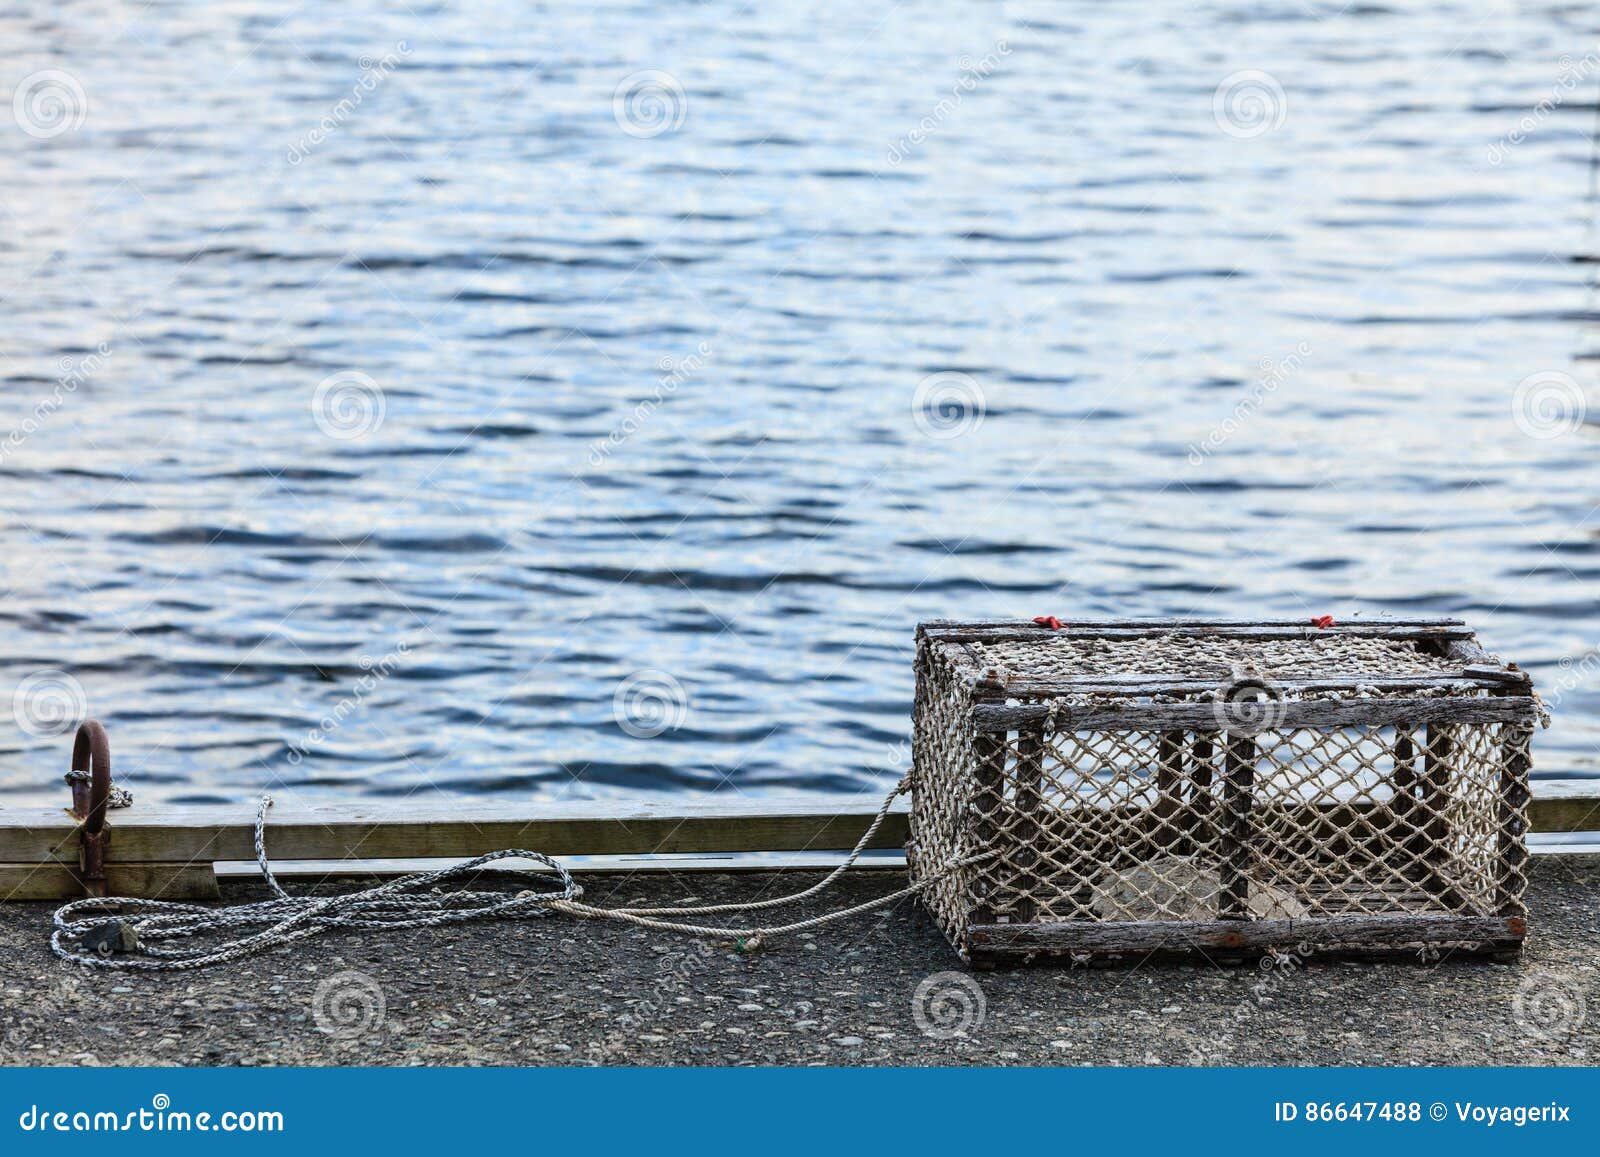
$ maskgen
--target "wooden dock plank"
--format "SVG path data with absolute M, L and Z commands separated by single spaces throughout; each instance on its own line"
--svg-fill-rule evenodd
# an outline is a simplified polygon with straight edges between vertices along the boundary
M 114 896 L 132 896 L 179 901 L 220 900 L 220 892 L 216 874 L 209 861 L 185 864 L 133 863 L 107 865 L 107 893 Z M 63 863 L 21 864 L 0 863 L 0 900 L 70 900 L 84 897 L 85 890 L 76 866 Z
M 851 804 L 811 800 L 767 801 L 744 799 L 735 804 L 582 802 L 339 804 L 316 806 L 277 805 L 268 813 L 267 846 L 274 860 L 462 857 L 516 846 L 553 855 L 655 854 L 830 850 L 850 849 L 877 810 L 878 802 Z M 254 804 L 132 808 L 111 813 L 109 862 L 253 860 Z M 64 809 L 0 809 L 0 863 L 77 862 L 77 824 Z M 870 847 L 897 848 L 905 843 L 906 824 L 904 807 L 879 830 Z
M 609 801 L 570 803 L 519 801 L 514 807 L 480 802 L 364 805 L 278 806 L 269 814 L 268 849 L 275 861 L 460 858 L 514 846 L 555 855 L 711 855 L 736 852 L 844 851 L 852 847 L 876 812 L 877 803 L 742 799 L 736 803 L 669 803 L 620 805 Z M 179 864 L 253 860 L 253 804 L 133 808 L 112 813 L 109 862 L 114 866 L 147 863 Z M 77 824 L 63 808 L 0 808 L 0 865 L 12 868 L 44 863 L 77 864 Z M 1600 780 L 1534 781 L 1529 830 L 1539 833 L 1600 832 Z M 898 801 L 869 846 L 874 849 L 899 849 L 906 840 L 908 803 Z
M 1534 796 L 1528 806 L 1529 831 L 1542 834 L 1600 832 L 1600 780 L 1534 781 L 1530 784 Z

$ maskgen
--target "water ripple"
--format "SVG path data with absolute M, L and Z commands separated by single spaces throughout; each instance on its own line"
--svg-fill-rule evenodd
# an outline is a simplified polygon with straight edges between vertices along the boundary
M 0 693 L 40 669 L 70 672 L 117 742 L 120 773 L 149 799 L 234 801 L 268 786 L 289 797 L 858 793 L 890 784 L 906 765 L 913 623 L 933 616 L 1461 613 L 1537 676 L 1557 717 L 1537 746 L 1541 774 L 1600 775 L 1597 545 L 1600 301 L 1590 169 L 1598 21 L 1581 7 L 1186 5 L 1029 19 L 1005 6 L 571 4 L 401 8 L 360 0 L 264 18 L 228 4 L 63 26 L 13 8 L 0 15 L 18 75 L 65 70 L 86 94 L 81 124 L 5 121 L 0 467 Z M 59 800 L 64 739 L 13 728 L 0 733 L 0 802 Z M 634 74 L 654 76 L 662 120 L 616 96 Z

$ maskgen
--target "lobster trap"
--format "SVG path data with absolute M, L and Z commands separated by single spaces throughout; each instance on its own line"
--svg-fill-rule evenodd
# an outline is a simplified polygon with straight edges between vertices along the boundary
M 1055 956 L 1084 962 L 1198 950 L 1226 958 L 1271 952 L 1466 950 L 1512 956 L 1526 937 L 1525 889 L 1531 736 L 1543 712 L 1526 673 L 1483 652 L 1472 631 L 1457 620 L 1394 620 L 1346 625 L 1274 621 L 1060 622 L 933 621 L 918 626 L 909 863 L 929 910 L 962 957 L 977 966 Z

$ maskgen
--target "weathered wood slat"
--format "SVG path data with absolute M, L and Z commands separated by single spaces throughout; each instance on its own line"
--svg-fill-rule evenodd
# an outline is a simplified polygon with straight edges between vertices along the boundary
M 1240 921 L 1248 918 L 1249 883 L 1248 872 L 1252 857 L 1254 828 L 1252 813 L 1255 767 L 1257 752 L 1254 741 L 1249 737 L 1229 733 L 1224 750 L 1223 810 L 1224 814 L 1220 843 L 1221 865 L 1218 915 L 1224 920 Z
M 1487 651 L 1475 636 L 1464 639 L 1453 639 L 1443 646 L 1443 655 L 1461 662 L 1465 665 L 1479 664 L 1493 666 L 1501 662 L 1498 658 Z
M 1537 718 L 1538 706 L 1531 696 L 1501 696 L 1492 698 L 1388 698 L 1283 702 L 1271 712 L 1281 727 L 1334 727 L 1381 724 L 1401 720 L 1413 723 L 1434 722 L 1481 723 L 1531 721 Z M 1058 726 L 1065 730 L 1103 730 L 1224 729 L 1230 726 L 1245 727 L 1262 716 L 1260 703 L 1153 703 L 1131 702 L 1126 705 L 1058 708 Z M 972 714 L 975 726 L 982 731 L 1007 731 L 1041 723 L 1049 716 L 1050 704 L 975 705 Z
M 1318 633 L 1397 628 L 1461 628 L 1467 625 L 1463 619 L 1446 616 L 1426 616 L 1411 618 L 1357 619 L 1335 624 L 1327 628 L 1316 628 L 1308 618 L 1229 618 L 1115 617 L 1065 621 L 1059 631 L 1107 629 L 1138 630 L 1153 632 L 1166 632 L 1176 628 L 1211 629 L 1270 628 L 1289 628 Z M 1026 628 L 1036 632 L 1051 630 L 1028 619 L 993 618 L 989 619 L 928 619 L 919 623 L 919 630 L 929 631 L 974 628 Z
M 1501 684 L 1531 688 L 1532 684 L 1531 676 L 1527 672 L 1509 667 L 1496 666 L 1491 664 L 1475 663 L 1465 665 L 1462 670 L 1462 674 L 1467 677 Z
M 1564 781 L 1534 781 L 1530 785 L 1534 797 L 1528 805 L 1529 830 L 1538 834 L 1600 832 L 1600 780 L 1568 780 Z
M 1158 634 L 1167 637 L 1217 637 L 1259 639 L 1311 638 L 1332 635 L 1412 641 L 1428 640 L 1443 643 L 1473 639 L 1473 630 L 1459 620 L 1391 620 L 1347 623 L 1319 629 L 1305 620 L 1099 620 L 1077 624 L 1068 623 L 1055 630 L 1024 620 L 957 621 L 935 620 L 919 624 L 919 633 L 934 641 L 952 643 L 1035 641 L 1051 637 L 1088 638 L 1136 638 Z
M 1450 843 L 1450 819 L 1452 759 L 1456 744 L 1455 732 L 1449 723 L 1436 718 L 1428 722 L 1423 744 L 1423 769 L 1420 784 L 1420 806 L 1422 813 L 1422 841 L 1413 852 L 1434 863 L 1439 862 Z
M 1510 729 L 1504 738 L 1498 806 L 1496 901 L 1498 913 L 1504 916 L 1526 916 L 1526 909 L 1522 897 L 1526 881 L 1526 867 L 1529 854 L 1525 840 L 1526 830 L 1520 815 L 1530 798 L 1529 783 L 1532 727 Z
M 998 834 L 997 817 L 1003 805 L 1002 787 L 1008 751 L 1005 735 L 987 732 L 974 738 L 974 792 L 969 824 L 974 847 L 993 847 Z M 994 918 L 995 897 L 986 896 L 972 908 L 973 918 L 986 922 Z M 996 683 L 986 680 L 978 683 L 975 693 L 978 698 L 1004 696 Z
M 1146 833 L 1157 849 L 1170 849 L 1179 846 L 1181 835 L 1180 812 L 1183 806 L 1182 780 L 1184 767 L 1184 749 L 1185 733 L 1180 731 L 1166 731 L 1161 733 L 1158 743 L 1156 775 L 1157 799 L 1149 817 Z
M 1188 819 L 1190 840 L 1194 845 L 1209 846 L 1215 838 L 1215 819 L 1213 813 L 1217 801 L 1211 792 L 1214 775 L 1213 758 L 1215 746 L 1220 737 L 1208 731 L 1197 731 L 1194 735 L 1191 752 L 1191 789 L 1190 812 Z
M 1029 624 L 1015 627 L 980 627 L 926 630 L 926 637 L 932 642 L 949 644 L 1035 642 L 1056 638 L 1113 640 L 1135 640 L 1159 635 L 1163 638 L 1211 638 L 1255 641 L 1312 640 L 1325 635 L 1444 645 L 1472 638 L 1472 629 L 1463 627 L 1397 627 L 1377 629 L 1317 629 L 1305 626 L 1190 628 L 1180 627 L 1157 631 L 1097 626 L 1054 630 Z
M 1138 627 L 1154 626 L 1227 627 L 1281 626 L 1288 623 L 1306 627 L 1308 618 L 1215 619 L 1196 619 L 1168 615 L 1140 616 L 1112 616 L 1106 618 L 1080 619 L 1080 623 Z M 1355 626 L 1359 624 L 1415 627 L 1422 626 L 1461 626 L 1467 621 L 1450 615 L 1419 615 L 1409 619 L 1399 615 L 1392 619 L 1387 615 L 1380 619 L 1350 619 L 1341 626 Z M 988 623 L 1032 623 L 1032 619 L 991 618 L 987 619 L 923 619 L 922 626 L 983 626 Z
M 185 864 L 143 863 L 109 864 L 106 869 L 108 894 L 178 901 L 219 900 L 220 894 L 217 878 L 210 862 Z M 63 863 L 19 864 L 0 863 L 0 901 L 43 900 L 70 900 L 84 897 L 86 891 L 75 866 Z
M 1406 915 L 1339 917 L 1308 919 L 1119 922 L 1069 921 L 1030 925 L 976 925 L 969 930 L 968 945 L 974 960 L 1027 957 L 1036 954 L 1151 952 L 1166 949 L 1211 948 L 1225 950 L 1252 950 L 1308 944 L 1330 950 L 1371 945 L 1393 946 L 1419 942 L 1486 942 L 1500 944 L 1519 941 L 1526 934 L 1525 922 L 1517 918 Z
M 1139 695 L 1194 693 L 1214 691 L 1232 682 L 1234 676 L 1220 672 L 1207 678 L 1141 674 L 1114 677 L 1096 676 L 1062 676 L 1044 680 L 1014 676 L 1006 681 L 1005 690 L 1008 698 L 1051 697 L 1065 693 Z M 1420 673 L 1409 675 L 1376 676 L 1360 673 L 1331 673 L 1313 678 L 1273 678 L 1269 684 L 1282 693 L 1314 693 L 1351 690 L 1368 687 L 1385 691 L 1438 690 L 1458 691 L 1476 689 L 1497 692 L 1506 690 L 1506 681 L 1463 674 Z
M 1018 757 L 1015 778 L 1014 808 L 1021 818 L 1016 824 L 1012 838 L 1015 844 L 1012 859 L 1014 863 L 1014 881 L 1024 882 L 1034 874 L 1042 828 L 1039 813 L 1043 806 L 1043 763 L 1045 743 L 1042 729 L 1030 729 L 1019 733 L 1017 744 Z M 1028 922 L 1037 917 L 1037 905 L 1023 884 L 1021 888 L 1013 886 L 1013 895 L 1008 898 L 1013 920 Z

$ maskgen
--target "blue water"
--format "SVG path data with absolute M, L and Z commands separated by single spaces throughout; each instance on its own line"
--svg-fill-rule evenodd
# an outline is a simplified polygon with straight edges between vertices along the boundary
M 1592 170 L 1600 14 L 1587 5 L 739 3 L 383 5 L 360 1 L 267 12 L 243 3 L 0 7 L 0 376 L 0 696 L 17 718 L 0 731 L 0 802 L 60 800 L 69 722 L 87 710 L 109 724 L 121 776 L 146 799 L 231 801 L 272 785 L 281 797 L 846 792 L 882 789 L 906 766 L 913 623 L 933 615 L 1463 615 L 1496 651 L 1533 669 L 1557 711 L 1535 750 L 1542 775 L 1600 775 L 1600 460 L 1600 311 Z

